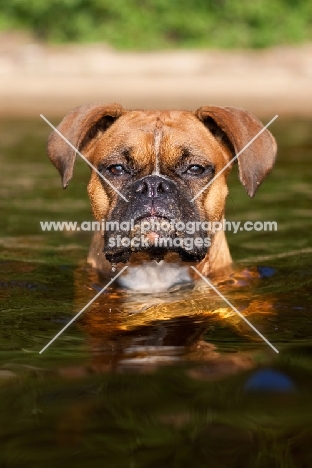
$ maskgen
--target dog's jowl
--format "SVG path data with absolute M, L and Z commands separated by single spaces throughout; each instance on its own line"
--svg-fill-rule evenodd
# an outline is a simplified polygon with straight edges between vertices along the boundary
M 247 111 L 229 107 L 204 106 L 195 111 L 161 111 L 127 110 L 118 104 L 105 105 L 86 105 L 75 109 L 64 118 L 57 128 L 88 160 L 96 170 L 92 170 L 88 190 L 94 217 L 103 225 L 103 231 L 94 234 L 88 260 L 91 265 L 104 272 L 110 271 L 113 263 L 118 268 L 127 262 L 130 266 L 120 280 L 123 285 L 133 289 L 161 291 L 177 283 L 190 280 L 189 265 L 195 265 L 197 269 L 206 275 L 231 263 L 231 258 L 223 230 L 213 230 L 214 223 L 222 222 L 228 190 L 226 180 L 233 165 L 237 162 L 240 179 L 249 196 L 253 197 L 258 187 L 273 167 L 276 154 L 276 142 L 267 129 L 224 170 L 225 166 L 240 152 L 263 127 L 262 123 Z M 48 144 L 48 156 L 60 172 L 65 189 L 72 177 L 76 152 L 54 131 L 50 136 Z

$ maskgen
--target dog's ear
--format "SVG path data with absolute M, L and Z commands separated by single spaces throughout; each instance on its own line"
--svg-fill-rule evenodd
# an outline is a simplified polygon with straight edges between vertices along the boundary
M 100 105 L 83 105 L 73 110 L 68 114 L 64 118 L 57 128 L 57 129 L 77 150 L 81 151 L 88 141 L 96 136 L 99 131 L 105 131 L 122 115 L 127 111 L 118 104 Z M 76 151 L 54 130 L 50 135 L 48 141 L 48 156 L 59 172 L 62 178 L 63 188 L 66 188 L 73 174 L 73 170 L 76 157 Z
M 242 109 L 227 107 L 205 106 L 195 111 L 196 117 L 200 119 L 209 130 L 231 150 L 233 157 L 242 150 L 263 127 L 262 123 L 250 113 Z M 275 161 L 277 146 L 274 137 L 266 128 L 237 158 L 239 169 L 239 177 L 249 196 L 253 197 L 258 187 L 272 169 Z

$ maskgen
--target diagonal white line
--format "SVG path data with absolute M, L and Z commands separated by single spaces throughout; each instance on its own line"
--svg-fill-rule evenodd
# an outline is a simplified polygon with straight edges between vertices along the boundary
M 128 199 L 111 183 L 108 179 L 104 177 L 102 173 L 93 165 L 88 160 L 67 138 L 42 114 L 40 114 L 40 116 L 57 134 L 75 151 L 92 169 L 109 185 L 117 192 L 119 196 L 125 200 L 128 203 Z
M 191 202 L 192 202 L 200 196 L 217 178 L 218 177 L 231 165 L 242 153 L 246 149 L 270 126 L 273 121 L 277 119 L 278 115 L 274 115 L 276 116 L 272 118 L 267 125 L 262 128 L 249 142 L 249 143 L 245 145 L 245 147 L 241 150 L 231 159 L 229 163 L 227 163 L 225 167 L 216 174 L 214 178 L 197 193 L 191 200 Z
M 106 284 L 94 297 L 93 299 L 89 301 L 87 305 L 86 305 L 71 319 L 69 323 L 67 323 L 65 327 L 59 332 L 57 334 L 39 353 L 40 354 L 44 352 L 63 332 L 90 306 L 104 291 L 106 289 L 111 285 L 116 278 L 122 274 L 122 272 L 129 266 L 126 266 Z
M 240 312 L 227 300 L 211 282 L 205 277 L 193 266 L 190 267 L 210 286 L 237 314 L 255 331 L 276 353 L 280 353 L 279 352 L 257 329 L 257 328 L 252 325 L 241 312 Z

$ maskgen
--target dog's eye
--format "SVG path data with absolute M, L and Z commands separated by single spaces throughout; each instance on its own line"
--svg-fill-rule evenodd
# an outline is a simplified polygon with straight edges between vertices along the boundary
M 108 171 L 113 175 L 117 176 L 122 175 L 124 174 L 125 170 L 123 166 L 119 164 L 115 164 L 117 165 L 112 165 L 108 167 Z
M 186 170 L 185 173 L 189 175 L 195 176 L 202 175 L 205 171 L 205 167 L 201 166 L 202 165 L 192 164 L 194 165 L 190 165 Z

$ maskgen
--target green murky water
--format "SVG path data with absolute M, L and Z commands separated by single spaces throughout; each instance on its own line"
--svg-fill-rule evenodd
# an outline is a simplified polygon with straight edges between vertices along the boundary
M 0 121 L 1 214 L 0 255 L 0 467 L 74 466 L 79 467 L 238 467 L 312 467 L 312 121 L 276 122 L 271 126 L 279 144 L 278 162 L 253 201 L 249 199 L 238 182 L 236 173 L 231 174 L 226 218 L 230 220 L 277 220 L 278 232 L 252 232 L 227 233 L 236 266 L 234 274 L 224 280 L 216 279 L 219 289 L 280 351 L 277 355 L 207 287 L 201 284 L 194 290 L 184 290 L 153 296 L 133 295 L 121 290 L 109 289 L 43 353 L 38 353 L 96 293 L 103 284 L 85 262 L 92 233 L 41 233 L 38 222 L 44 220 L 92 220 L 86 189 L 89 171 L 82 161 L 78 161 L 73 182 L 66 191 L 62 191 L 59 177 L 45 155 L 45 143 L 49 130 L 43 121 Z

